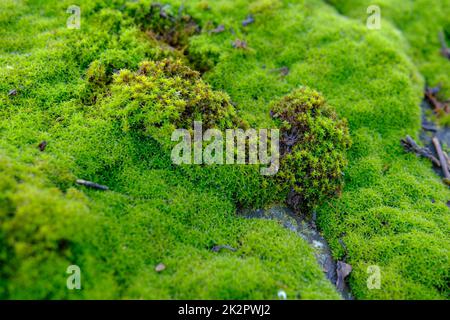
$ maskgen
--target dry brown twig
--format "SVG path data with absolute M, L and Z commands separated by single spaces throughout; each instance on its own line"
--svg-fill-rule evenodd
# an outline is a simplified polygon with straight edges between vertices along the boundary
M 431 160 L 436 166 L 441 167 L 441 164 L 439 160 L 434 157 L 432 153 L 429 149 L 425 147 L 420 147 L 408 134 L 405 139 L 401 139 L 401 143 L 404 148 L 407 152 L 415 153 L 416 155 L 425 157 Z
M 77 179 L 76 182 L 77 184 L 85 186 L 91 188 L 99 190 L 103 190 L 105 191 L 110 189 L 106 186 L 102 185 L 89 181 L 88 181 L 81 179 Z
M 450 50 L 447 46 L 444 33 L 442 32 L 443 31 L 439 32 L 439 38 L 441 45 L 441 54 L 448 59 L 450 59 Z
M 427 87 L 425 89 L 425 97 L 430 103 L 435 113 L 439 113 L 443 112 L 448 113 L 450 112 L 450 106 L 447 100 L 442 102 L 436 97 L 436 95 L 440 90 L 440 86 L 438 86 L 433 88 Z
M 447 184 L 450 184 L 450 174 L 448 169 L 447 160 L 442 150 L 441 145 L 438 138 L 437 137 L 433 137 L 432 141 L 434 145 L 439 158 L 440 164 L 441 162 L 441 167 L 444 177 L 443 181 Z

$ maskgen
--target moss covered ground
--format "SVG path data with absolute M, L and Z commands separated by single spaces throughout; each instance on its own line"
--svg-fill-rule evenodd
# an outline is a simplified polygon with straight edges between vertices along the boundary
M 118 77 L 137 72 L 142 61 L 159 61 L 165 58 L 179 58 L 187 65 L 203 72 L 202 79 L 218 96 L 229 95 L 240 116 L 250 127 L 269 128 L 276 124 L 270 116 L 270 105 L 302 85 L 318 90 L 341 117 L 347 119 L 352 140 L 342 195 L 321 203 L 317 209 L 317 221 L 336 258 L 354 266 L 349 281 L 353 296 L 359 299 L 448 299 L 450 276 L 450 217 L 447 203 L 450 193 L 427 161 L 403 152 L 398 140 L 407 134 L 417 137 L 420 127 L 420 106 L 424 84 L 442 83 L 443 92 L 450 93 L 450 62 L 439 55 L 438 31 L 450 35 L 449 0 L 426 1 L 392 0 L 378 1 L 382 11 L 382 29 L 369 31 L 365 25 L 367 1 L 283 1 L 279 0 L 233 1 L 167 1 L 166 11 L 175 16 L 189 13 L 201 31 L 162 40 L 165 29 L 155 30 L 155 21 L 149 21 L 150 1 L 80 1 L 81 29 L 66 28 L 67 10 L 73 1 L 5 1 L 0 1 L 0 298 L 256 298 L 273 299 L 282 288 L 290 299 L 339 299 L 334 286 L 326 280 L 306 242 L 274 222 L 242 219 L 234 215 L 238 205 L 244 203 L 256 207 L 283 200 L 271 191 L 271 186 L 243 168 L 185 169 L 174 166 L 157 135 L 144 135 L 138 130 L 131 129 L 107 110 L 119 106 L 127 90 L 117 86 Z M 66 289 L 66 267 L 72 263 L 81 267 L 84 289 L 72 291 Z M 378 265 L 381 271 L 381 289 L 367 289 L 367 266 Z M 102 192 L 75 185 L 77 177 L 107 185 L 111 191 Z M 210 251 L 214 245 L 230 245 L 238 251 Z M 255 22 L 243 27 L 241 23 L 251 13 Z M 49 144 L 42 153 L 36 146 L 45 140 Z M 154 270 L 159 262 L 167 267 L 162 273 Z M 225 32 L 212 32 L 222 24 Z

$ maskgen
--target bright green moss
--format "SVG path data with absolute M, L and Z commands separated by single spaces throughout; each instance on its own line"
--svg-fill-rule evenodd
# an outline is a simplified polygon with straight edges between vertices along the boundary
M 439 38 L 439 33 L 443 34 L 448 47 L 450 36 L 450 24 L 448 14 L 450 4 L 450 0 L 440 0 L 431 2 L 424 0 L 415 1 L 393 0 L 383 0 L 376 3 L 381 8 L 381 15 L 382 29 L 375 31 L 384 34 L 392 34 L 397 37 L 400 32 L 403 38 L 398 43 L 409 55 L 416 65 L 425 79 L 427 85 L 431 87 L 441 85 L 442 89 L 439 95 L 444 102 L 450 95 L 450 65 L 449 60 L 440 54 L 441 46 Z M 359 21 L 365 23 L 367 16 L 365 13 L 367 7 L 374 4 L 373 2 L 364 0 L 352 1 L 340 1 L 330 0 L 328 2 L 333 4 L 338 11 Z M 438 121 L 443 125 L 448 125 L 447 121 L 445 117 Z
M 428 31 L 428 15 L 436 15 L 438 19 L 432 30 L 441 29 L 447 1 L 442 1 L 428 11 L 429 3 L 414 4 L 404 1 L 389 4 L 390 11 L 396 10 L 395 22 L 402 22 L 404 34 L 387 21 L 388 13 L 382 5 L 383 27 L 379 31 L 365 29 L 366 7 L 353 2 L 339 2 L 338 7 L 351 9 L 356 20 L 343 17 L 332 7 L 318 1 L 292 2 L 277 1 L 277 9 L 273 11 L 262 11 L 255 15 L 255 23 L 245 28 L 239 25 L 254 3 L 238 2 L 229 7 L 227 1 L 219 1 L 206 12 L 199 12 L 205 21 L 213 21 L 234 28 L 235 34 L 226 32 L 216 35 L 202 34 L 191 39 L 191 46 L 206 53 L 210 50 L 221 55 L 215 57 L 216 65 L 204 76 L 214 87 L 224 90 L 241 106 L 243 117 L 251 123 L 269 125 L 269 102 L 302 85 L 318 89 L 336 109 L 338 114 L 348 119 L 353 146 L 349 151 L 349 164 L 345 177 L 345 187 L 341 199 L 322 204 L 317 210 L 319 223 L 337 258 L 343 258 L 345 253 L 341 241 L 348 249 L 346 258 L 356 271 L 349 276 L 356 298 L 448 298 L 449 244 L 447 233 L 449 214 L 446 204 L 450 194 L 425 161 L 404 153 L 398 142 L 406 134 L 414 135 L 420 128 L 420 103 L 424 86 L 423 75 L 430 84 L 432 78 L 424 65 L 432 66 L 425 59 L 436 62 L 434 69 L 446 88 L 448 84 L 447 61 L 440 56 L 437 44 L 437 32 Z M 395 225 L 388 217 L 382 229 L 374 227 L 370 217 L 375 210 L 385 210 L 386 206 L 403 212 Z M 368 276 L 366 269 L 369 264 L 378 264 L 382 271 L 382 286 L 380 290 L 367 290 L 366 283 Z M 236 50 L 229 44 L 236 38 L 243 38 L 248 44 L 249 50 Z M 414 53 L 411 39 L 417 36 L 426 39 L 415 46 L 428 53 L 424 56 Z M 413 231 L 420 226 L 420 221 L 428 221 L 427 235 Z M 419 271 L 429 267 L 435 275 L 434 280 L 421 276 Z M 424 20 L 409 19 L 410 11 L 401 9 L 413 5 L 416 16 Z M 274 70 L 288 66 L 289 74 L 283 77 Z M 417 265 L 417 271 L 406 266 L 405 260 Z M 379 236 L 387 243 L 383 246 L 373 238 Z M 404 246 L 403 241 L 418 237 Z M 355 222 L 353 217 L 368 216 Z
M 181 58 L 180 52 L 160 43 L 144 31 L 139 21 L 149 13 L 150 1 L 82 1 L 82 29 L 74 30 L 65 29 L 69 1 L 28 3 L 3 1 L 0 5 L 0 141 L 2 169 L 0 184 L 1 219 L 0 236 L 0 296 L 10 298 L 272 298 L 280 288 L 285 289 L 289 298 L 337 298 L 333 288 L 324 278 L 305 242 L 273 222 L 244 220 L 234 217 L 235 204 L 253 199 L 256 206 L 269 202 L 271 187 L 261 188 L 261 182 L 233 167 L 205 170 L 199 167 L 188 170 L 174 168 L 167 154 L 155 140 L 132 130 L 124 133 L 121 121 L 111 121 L 110 115 L 99 112 L 108 100 L 96 86 L 106 78 L 106 90 L 116 69 L 133 76 L 142 61 L 158 61 L 166 57 Z M 383 1 L 382 16 L 388 20 L 380 31 L 365 29 L 366 2 L 341 1 L 334 7 L 322 1 L 202 1 L 185 2 L 185 11 L 204 29 L 201 33 L 188 39 L 189 47 L 182 52 L 192 55 L 196 66 L 206 59 L 203 80 L 217 90 L 225 91 L 238 106 L 240 117 L 252 127 L 270 128 L 277 124 L 270 116 L 270 102 L 278 100 L 300 86 L 308 86 L 320 91 L 341 117 L 347 118 L 353 142 L 341 198 L 321 203 L 317 210 L 318 224 L 329 242 L 336 258 L 345 258 L 353 267 L 350 282 L 354 296 L 361 299 L 449 298 L 449 194 L 426 161 L 404 153 L 398 142 L 405 134 L 414 135 L 420 127 L 420 102 L 425 78 L 430 85 L 440 82 L 448 89 L 447 61 L 439 56 L 436 30 L 449 28 L 445 16 L 448 0 L 439 1 L 432 5 L 427 1 Z M 85 281 L 82 292 L 68 292 L 65 288 L 65 269 L 70 262 L 80 264 Z M 367 266 L 374 264 L 381 268 L 381 290 L 367 290 Z M 104 193 L 75 187 L 74 178 L 84 178 L 108 185 L 112 191 Z M 238 248 L 237 252 L 212 253 L 210 249 L 214 244 L 227 244 Z M 120 85 L 111 101 L 124 102 L 125 89 Z M 236 49 L 230 44 L 238 38 L 247 42 L 248 49 Z M 241 23 L 251 11 L 256 22 L 244 28 Z M 220 24 L 225 24 L 226 32 L 215 34 L 207 32 Z M 44 139 L 50 143 L 43 154 L 35 148 Z M 161 273 L 154 272 L 154 266 L 163 261 L 168 268 Z M 168 1 L 175 16 L 182 1 Z M 22 208 L 39 220 L 30 224 Z M 60 239 L 69 239 L 68 246 L 59 247 Z M 12 97 L 6 94 L 15 87 L 19 93 Z M 290 69 L 286 76 L 277 71 L 283 67 Z
M 1 24 L 8 26 L 1 29 L 0 135 L 0 297 L 5 298 L 192 298 L 277 298 L 277 290 L 284 289 L 290 298 L 313 298 L 334 299 L 339 297 L 316 263 L 312 250 L 302 239 L 273 222 L 253 221 L 235 217 L 235 200 L 222 189 L 213 188 L 211 184 L 199 185 L 184 171 L 174 167 L 168 154 L 155 139 L 132 126 L 139 123 L 150 126 L 154 122 L 140 122 L 139 113 L 131 112 L 127 116 L 135 116 L 128 131 L 124 131 L 120 114 L 112 112 L 113 102 L 123 102 L 123 108 L 128 106 L 126 85 L 137 85 L 139 63 L 146 60 L 158 61 L 169 56 L 176 58 L 180 55 L 166 48 L 137 28 L 133 20 L 119 10 L 121 4 L 105 9 L 106 4 L 100 1 L 82 2 L 82 28 L 78 31 L 65 29 L 66 11 L 71 2 L 47 3 L 40 1 L 12 7 L 8 2 L 1 2 Z M 228 96 L 214 91 L 197 77 L 183 82 L 182 65 L 173 70 L 167 69 L 152 79 L 165 90 L 180 81 L 191 89 L 198 88 L 205 102 L 231 107 Z M 71 263 L 80 266 L 82 274 L 82 291 L 69 291 L 66 287 L 66 269 Z M 247 176 L 238 181 L 224 169 L 218 175 L 208 174 L 210 183 L 229 177 L 227 183 L 245 191 Z M 75 185 L 76 177 L 108 185 L 110 191 L 102 192 Z M 212 252 L 211 247 L 218 244 L 227 244 L 236 248 L 236 252 Z M 242 196 L 256 198 L 253 191 L 260 185 L 259 181 Z M 153 268 L 162 261 L 168 267 L 161 274 Z M 36 147 L 43 139 L 49 143 L 43 153 Z M 128 73 L 134 81 L 119 84 Z M 7 94 L 13 88 L 17 88 L 18 94 L 12 97 Z M 187 120 L 177 117 L 174 123 L 179 124 Z M 156 110 L 148 103 L 145 112 Z M 151 66 L 147 63 L 141 71 L 150 70 Z M 4 15 L 4 8 L 10 9 L 11 15 Z M 40 23 L 41 27 L 37 29 L 30 26 Z M 109 89 L 115 94 L 108 98 Z

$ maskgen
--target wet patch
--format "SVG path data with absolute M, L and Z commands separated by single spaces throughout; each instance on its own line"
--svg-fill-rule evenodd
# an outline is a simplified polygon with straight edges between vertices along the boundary
M 246 209 L 238 210 L 237 215 L 250 219 L 264 219 L 277 221 L 285 228 L 294 232 L 308 243 L 313 249 L 316 259 L 327 278 L 335 287 L 338 281 L 337 270 L 337 262 L 332 258 L 331 250 L 326 240 L 321 236 L 316 227 L 314 222 L 308 221 L 297 215 L 289 208 L 280 206 L 274 206 L 266 209 L 258 209 L 254 210 Z M 344 282 L 338 290 L 345 300 L 353 299 L 346 283 Z

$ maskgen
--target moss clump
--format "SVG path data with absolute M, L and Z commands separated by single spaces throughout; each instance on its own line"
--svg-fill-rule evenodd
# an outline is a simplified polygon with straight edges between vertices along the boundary
M 219 91 L 213 91 L 209 85 L 202 81 L 198 73 L 185 66 L 180 60 L 173 60 L 165 59 L 161 61 L 146 61 L 141 63 L 137 72 L 123 70 L 115 77 L 105 100 L 101 102 L 101 112 L 105 111 L 107 115 L 120 119 L 124 130 L 140 130 L 165 143 L 173 130 L 181 128 L 189 129 L 193 127 L 194 121 L 202 121 L 204 128 L 233 128 L 241 124 L 236 111 L 230 100 L 229 96 Z
M 316 92 L 310 89 L 302 88 L 293 92 L 276 102 L 272 103 L 273 117 L 281 122 L 281 170 L 276 174 L 274 179 L 261 176 L 258 166 L 229 166 L 223 169 L 220 165 L 203 167 L 187 166 L 182 167 L 184 173 L 194 181 L 206 187 L 218 188 L 232 197 L 238 205 L 244 207 L 263 206 L 275 201 L 284 201 L 288 194 L 288 204 L 299 211 L 308 212 L 322 199 L 338 194 L 342 184 L 343 170 L 346 164 L 345 153 L 349 146 L 349 136 L 346 122 L 337 119 L 337 115 L 325 104 L 325 100 Z M 114 77 L 110 87 L 98 102 L 95 110 L 108 117 L 119 120 L 124 131 L 131 131 L 152 137 L 162 144 L 168 153 L 173 144 L 170 140 L 171 133 L 176 129 L 192 129 L 194 121 L 202 121 L 204 131 L 210 128 L 226 129 L 245 128 L 249 125 L 239 117 L 228 95 L 219 91 L 215 91 L 199 77 L 199 73 L 190 69 L 179 60 L 164 59 L 160 61 L 146 61 L 141 63 L 137 71 L 122 70 Z M 276 197 L 270 189 L 278 189 Z
M 304 212 L 308 212 L 315 207 L 318 203 L 326 198 L 335 196 L 340 193 L 343 182 L 343 171 L 347 164 L 346 152 L 350 145 L 349 131 L 345 120 L 339 120 L 336 113 L 327 105 L 324 98 L 317 92 L 308 88 L 300 88 L 279 100 L 271 104 L 271 111 L 274 118 L 281 120 L 280 163 L 280 170 L 276 177 L 281 187 L 287 187 L 289 191 L 287 203 L 295 209 Z

